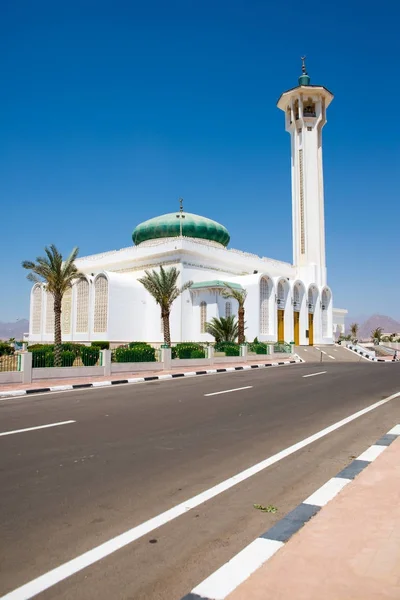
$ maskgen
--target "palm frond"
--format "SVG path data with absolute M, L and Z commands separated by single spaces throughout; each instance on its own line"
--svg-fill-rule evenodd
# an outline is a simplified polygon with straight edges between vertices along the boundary
M 227 299 L 231 298 L 236 300 L 240 307 L 244 305 L 247 295 L 247 290 L 234 288 L 228 283 L 224 281 L 225 289 L 221 293 L 224 298 Z

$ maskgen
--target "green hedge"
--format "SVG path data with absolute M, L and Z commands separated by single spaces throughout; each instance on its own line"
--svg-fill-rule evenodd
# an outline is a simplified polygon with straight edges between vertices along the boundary
M 110 347 L 110 342 L 108 341 L 93 341 L 91 344 L 92 347 L 96 347 L 100 349 L 100 350 L 109 349 Z
M 201 359 L 205 358 L 205 351 L 203 350 L 195 350 L 191 352 L 190 358 L 193 359 Z
M 54 358 L 55 356 L 53 351 L 48 351 L 36 350 L 32 352 L 32 368 L 54 367 Z M 61 367 L 69 367 L 73 366 L 76 356 L 74 352 L 70 351 L 63 351 L 61 354 Z
M 9 344 L 4 342 L 0 342 L 0 356 L 6 355 L 10 355 L 14 354 L 14 348 Z
M 249 349 L 251 352 L 255 352 L 257 354 L 267 354 L 268 352 L 268 348 L 267 344 L 261 342 L 255 343 L 253 341 L 253 343 L 249 345 Z
M 155 349 L 150 346 L 146 344 L 141 346 L 135 346 L 131 348 L 117 348 L 113 353 L 113 358 L 114 362 L 156 362 L 155 353 Z
M 225 348 L 225 355 L 228 356 L 240 356 L 240 346 L 227 345 Z
M 146 342 L 135 341 L 129 343 L 129 347 L 130 349 L 138 347 L 143 347 L 152 348 L 152 346 Z
M 75 356 L 80 356 L 82 349 L 88 347 L 83 344 L 69 342 L 65 342 L 61 344 L 61 352 L 73 352 Z M 29 352 L 41 351 L 46 352 L 54 352 L 55 344 L 33 344 L 28 347 Z
M 192 357 L 192 352 L 200 352 L 205 356 L 204 347 L 200 344 L 192 342 L 186 342 L 182 343 L 175 344 L 177 345 L 172 348 L 172 358 L 188 359 Z M 196 358 L 200 358 L 197 355 Z
M 239 345 L 234 342 L 228 342 L 224 341 L 226 342 L 217 342 L 214 346 L 214 350 L 217 352 L 225 352 L 227 347 L 228 348 L 239 348 Z M 231 354 L 231 356 L 235 356 L 237 354 Z
M 88 347 L 84 346 L 81 350 L 81 354 L 80 354 L 82 362 L 85 366 L 94 366 L 98 362 L 100 353 L 100 349 L 99 348 L 94 346 Z

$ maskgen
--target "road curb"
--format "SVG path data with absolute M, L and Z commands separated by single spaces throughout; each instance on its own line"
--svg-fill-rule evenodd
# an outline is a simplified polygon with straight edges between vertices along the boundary
M 108 387 L 113 385 L 146 383 L 150 381 L 163 381 L 169 379 L 224 373 L 261 368 L 276 367 L 304 362 L 305 361 L 296 355 L 295 359 L 288 361 L 283 361 L 249 365 L 243 365 L 235 367 L 221 368 L 169 374 L 156 376 L 138 377 L 125 379 L 76 384 L 36 388 L 21 390 L 0 391 L 0 398 L 6 398 L 19 397 L 32 394 L 75 390 L 79 389 Z
M 352 352 L 353 352 L 361 356 L 367 360 L 374 362 L 393 363 L 398 362 L 394 360 L 387 360 L 380 358 L 373 357 L 369 356 L 369 353 L 360 351 L 356 347 L 352 345 L 347 345 L 349 346 L 343 346 L 346 348 Z
M 400 436 L 400 425 L 397 425 L 343 469 L 334 477 L 329 480 L 273 526 L 265 533 L 261 535 L 196 587 L 188 594 L 184 596 L 181 600 L 223 600 L 231 593 L 262 565 L 264 564 L 282 547 L 331 500 L 347 485 L 351 482 L 367 467 L 395 440 Z

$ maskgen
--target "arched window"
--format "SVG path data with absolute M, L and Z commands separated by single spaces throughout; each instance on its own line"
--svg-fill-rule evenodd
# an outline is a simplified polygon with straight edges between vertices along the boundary
M 311 313 L 315 312 L 314 311 L 314 297 L 312 289 L 310 288 L 308 292 L 308 311 Z
M 205 301 L 200 302 L 200 332 L 202 333 L 206 333 L 205 327 L 207 320 L 207 305 Z
M 32 334 L 41 334 L 41 324 L 42 302 L 42 289 L 40 285 L 34 287 L 32 294 Z
M 46 334 L 54 334 L 55 315 L 54 314 L 54 298 L 52 294 L 46 291 L 46 326 L 45 330 Z
M 72 301 L 72 287 L 69 287 L 64 294 L 62 301 L 62 312 L 61 319 L 62 329 L 62 333 L 67 335 L 71 333 L 71 323 Z
M 86 278 L 81 278 L 76 285 L 76 295 L 77 299 L 76 304 L 76 333 L 87 333 L 89 329 L 89 283 Z
M 108 314 L 108 281 L 105 276 L 101 275 L 96 279 L 95 284 L 95 291 L 94 314 L 94 332 L 98 333 L 107 332 Z
M 293 294 L 294 310 L 296 311 L 300 311 L 300 290 L 298 285 L 295 285 L 293 290 Z
M 281 309 L 283 309 L 285 304 L 285 290 L 282 281 L 279 281 L 277 291 L 278 303 L 278 307 Z
M 328 295 L 326 290 L 323 290 L 321 298 L 321 302 L 322 306 L 321 305 L 322 315 L 322 333 L 323 337 L 327 337 L 329 335 L 328 328 Z
M 269 304 L 271 289 L 269 278 L 263 277 L 260 281 L 260 334 L 269 334 L 270 325 L 269 322 Z
M 232 314 L 232 305 L 230 301 L 227 301 L 225 304 L 225 317 L 227 318 L 231 316 Z

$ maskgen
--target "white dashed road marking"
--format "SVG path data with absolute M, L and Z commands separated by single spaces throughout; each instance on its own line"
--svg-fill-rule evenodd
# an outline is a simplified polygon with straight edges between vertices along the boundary
M 253 388 L 253 386 L 244 386 L 246 387 L 237 388 L 226 390 L 216 392 L 205 394 L 203 395 L 206 396 L 212 396 L 222 394 L 239 391 Z
M 312 374 L 303 375 L 302 377 L 304 378 L 311 377 L 327 373 L 325 370 L 324 372 L 310 373 Z
M 32 427 L 23 429 L 8 431 L 0 433 L 0 437 L 19 433 L 43 429 L 55 427 L 63 425 L 75 423 L 77 421 L 71 420 L 67 421 L 61 422 Z

